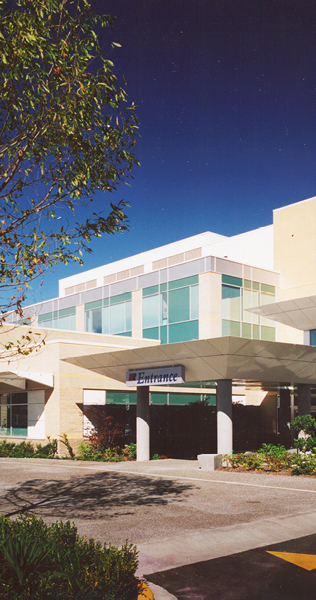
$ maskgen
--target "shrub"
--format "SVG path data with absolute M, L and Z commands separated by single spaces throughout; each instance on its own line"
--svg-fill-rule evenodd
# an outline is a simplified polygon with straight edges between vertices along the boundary
M 296 475 L 304 474 L 307 475 L 316 475 L 316 458 L 314 454 L 305 454 L 301 455 L 297 455 L 293 457 L 292 475 Z
M 295 418 L 291 423 L 291 427 L 295 430 L 297 434 L 301 436 L 294 440 L 294 446 L 301 452 L 310 452 L 316 453 L 316 420 L 310 415 L 303 415 Z
M 115 422 L 113 416 L 107 416 L 105 406 L 90 406 L 85 408 L 85 414 L 93 426 L 89 438 L 89 444 L 94 447 L 104 451 L 108 449 L 114 450 L 113 449 L 122 444 L 123 434 L 123 427 L 119 424 Z
M 75 454 L 72 448 L 68 439 L 68 437 L 65 433 L 60 436 L 61 437 L 61 441 L 66 447 L 68 451 L 69 457 L 69 458 L 74 459 L 75 459 Z
M 53 439 L 52 441 L 48 438 L 49 440 L 47 444 L 43 446 L 41 444 L 37 444 L 35 449 L 31 442 L 27 442 L 23 441 L 17 444 L 13 442 L 7 442 L 5 439 L 0 442 L 0 457 L 31 458 L 54 458 L 57 452 L 57 440 Z
M 135 576 L 137 565 L 137 551 L 135 546 L 126 543 L 120 548 L 79 537 L 75 525 L 68 522 L 57 522 L 49 525 L 34 516 L 29 517 L 21 516 L 14 522 L 3 515 L 0 518 L 0 598 L 36 600 L 111 600 L 132 600 L 136 599 L 139 583 Z

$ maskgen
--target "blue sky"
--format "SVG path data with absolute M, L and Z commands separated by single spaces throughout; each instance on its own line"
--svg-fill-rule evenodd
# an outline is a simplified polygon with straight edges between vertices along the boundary
M 122 186 L 114 196 L 97 195 L 94 210 L 107 209 L 108 202 L 123 199 L 129 201 L 130 230 L 122 235 L 110 236 L 92 242 L 93 254 L 86 256 L 84 270 L 209 230 L 229 236 L 272 223 L 272 209 L 314 196 L 316 192 L 316 123 L 315 119 L 316 71 L 315 3 L 308 0 L 144 0 L 91 0 L 92 7 L 117 16 L 115 28 L 103 33 L 105 49 L 111 40 L 122 44 L 122 48 L 109 50 L 109 57 L 114 63 L 114 72 L 125 74 L 129 99 L 137 104 L 141 135 L 137 152 L 142 167 L 135 169 L 131 187 Z M 79 272 L 79 265 L 69 265 L 46 275 L 42 288 L 34 295 L 36 301 L 58 296 L 57 279 Z

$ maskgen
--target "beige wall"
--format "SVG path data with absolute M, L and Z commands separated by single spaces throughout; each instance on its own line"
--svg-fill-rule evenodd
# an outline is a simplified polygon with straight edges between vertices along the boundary
M 142 290 L 132 291 L 132 336 L 138 338 L 142 338 Z
M 274 269 L 281 272 L 281 280 L 277 300 L 287 300 L 316 294 L 316 197 L 275 210 L 273 214 L 274 234 Z
M 208 272 L 210 273 L 199 274 L 199 339 L 205 339 L 215 337 L 220 337 L 222 334 L 222 324 L 221 315 L 222 311 L 221 304 L 222 293 L 221 276 L 220 274 Z
M 27 380 L 27 373 L 49 373 L 54 375 L 54 388 L 45 389 L 45 436 L 58 440 L 58 450 L 62 455 L 67 452 L 59 437 L 66 433 L 71 444 L 75 450 L 82 439 L 83 431 L 83 415 L 82 410 L 84 389 L 103 389 L 125 390 L 127 386 L 104 376 L 66 362 L 62 359 L 84 355 L 91 356 L 99 353 L 122 349 L 151 346 L 158 342 L 150 340 L 135 340 L 131 338 L 84 333 L 60 331 L 42 331 L 41 333 L 45 339 L 45 344 L 36 351 L 25 357 L 14 356 L 9 360 L 0 359 L 0 374 L 9 371 L 22 372 Z M 4 329 L 2 335 L 2 343 L 20 336 L 22 331 L 28 329 L 20 327 L 14 329 L 10 328 Z M 33 384 L 28 379 L 28 389 L 41 389 L 41 384 Z M 13 388 L 6 386 L 3 382 L 0 386 L 0 391 Z M 38 438 L 35 442 L 40 442 Z

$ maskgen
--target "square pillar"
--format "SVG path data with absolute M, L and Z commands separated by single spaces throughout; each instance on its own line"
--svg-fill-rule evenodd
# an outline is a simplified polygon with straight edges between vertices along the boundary
M 227 454 L 231 455 L 233 452 L 233 434 L 232 411 L 232 380 L 221 380 L 217 381 L 217 450 L 218 454 Z
M 311 414 L 311 386 L 308 384 L 299 384 L 297 385 L 298 395 L 298 415 L 301 416 L 309 414 Z
M 137 399 L 136 422 L 136 427 L 137 461 L 146 461 L 150 460 L 150 435 L 149 412 L 149 386 L 139 386 L 137 389 Z

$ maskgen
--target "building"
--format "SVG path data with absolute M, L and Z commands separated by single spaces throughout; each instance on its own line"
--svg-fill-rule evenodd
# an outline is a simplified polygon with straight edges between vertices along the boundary
M 316 387 L 316 203 L 316 197 L 274 211 L 272 225 L 231 237 L 207 232 L 60 280 L 58 298 L 30 306 L 24 311 L 35 331 L 44 336 L 45 344 L 38 352 L 9 361 L 4 357 L 0 364 L 1 422 L 0 437 L 8 439 L 26 439 L 42 441 L 48 437 L 59 438 L 64 432 L 75 447 L 89 424 L 84 415 L 84 406 L 103 404 L 124 405 L 128 408 L 137 404 L 139 459 L 149 459 L 149 406 L 183 406 L 203 400 L 217 408 L 218 452 L 232 452 L 232 404 L 257 407 L 262 438 L 290 444 L 289 423 L 296 409 L 302 414 L 311 411 Z M 169 367 L 185 367 L 184 383 L 148 378 L 146 369 L 162 367 L 165 371 Z M 20 336 L 21 327 L 12 329 L 14 314 L 7 318 L 7 337 Z M 135 372 L 144 374 L 142 382 L 135 386 Z M 126 385 L 126 371 L 133 371 Z

